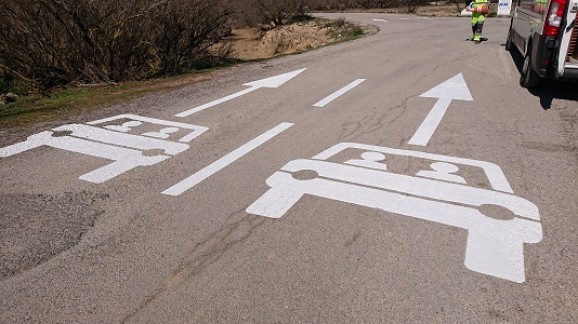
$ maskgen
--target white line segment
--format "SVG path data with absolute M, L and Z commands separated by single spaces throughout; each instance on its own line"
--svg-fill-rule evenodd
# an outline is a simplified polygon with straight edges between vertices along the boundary
M 179 113 L 174 116 L 178 117 L 186 117 L 190 115 L 212 107 L 231 100 L 249 93 L 259 89 L 261 89 L 257 87 L 252 87 L 246 89 L 230 95 L 216 100 L 211 102 L 189 110 Z
M 194 174 L 162 192 L 162 194 L 174 196 L 178 196 L 195 186 L 209 177 L 220 171 L 237 160 L 268 141 L 289 128 L 294 124 L 284 122 L 264 133 L 238 148 Z
M 420 96 L 421 97 L 438 98 L 436 103 L 426 118 L 422 123 L 416 132 L 407 144 L 414 145 L 426 146 L 439 125 L 452 101 L 454 100 L 473 101 L 473 99 L 462 74 L 461 73 L 448 80 L 438 85 Z
M 321 100 L 313 105 L 314 107 L 318 107 L 320 108 L 325 106 L 334 100 L 351 90 L 363 82 L 367 80 L 365 79 L 357 79 L 351 83 L 332 94 Z
M 295 77 L 305 70 L 305 68 L 303 69 L 297 70 L 279 75 L 264 79 L 250 82 L 243 85 L 251 87 L 249 88 L 230 95 L 200 106 L 195 108 L 190 109 L 175 115 L 177 117 L 186 117 L 190 115 L 215 106 L 220 104 L 231 100 L 249 93 L 262 88 L 277 88 Z
M 440 98 L 436 103 L 426 118 L 413 136 L 408 143 L 411 145 L 415 145 L 426 146 L 442 120 L 452 100 L 451 98 Z

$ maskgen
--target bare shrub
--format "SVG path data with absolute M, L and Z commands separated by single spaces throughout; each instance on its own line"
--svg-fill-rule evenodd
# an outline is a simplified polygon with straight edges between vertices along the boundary
M 396 7 L 400 6 L 400 0 L 307 0 L 306 3 L 312 10 L 339 10 L 354 9 L 358 8 L 367 9 L 379 8 L 380 9 Z
M 339 18 L 335 20 L 335 25 L 336 27 L 340 27 L 340 28 L 344 26 L 346 22 L 345 17 L 339 17 Z
M 225 0 L 40 0 L 32 1 L 2 0 L 0 4 L 0 69 L 6 74 L 29 82 L 42 89 L 74 82 L 82 83 L 111 82 L 143 79 L 165 74 L 177 73 L 193 68 L 206 53 L 206 49 L 230 32 L 227 22 L 232 13 Z
M 288 24 L 295 21 L 306 20 L 308 17 L 307 13 L 309 0 L 241 0 L 237 2 L 237 7 L 240 17 L 244 24 L 250 26 L 265 25 L 273 27 Z
M 406 6 L 408 14 L 409 13 L 416 13 L 417 9 L 424 4 L 428 2 L 425 0 L 401 0 L 401 3 Z

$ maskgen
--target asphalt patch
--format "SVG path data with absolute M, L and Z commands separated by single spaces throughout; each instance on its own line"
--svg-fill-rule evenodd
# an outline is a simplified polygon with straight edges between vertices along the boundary
M 0 196 L 0 281 L 19 273 L 33 268 L 76 245 L 87 231 L 93 226 L 96 219 L 104 213 L 103 203 L 108 196 L 103 194 L 83 191 L 79 192 L 69 192 L 57 195 L 33 194 L 6 194 Z

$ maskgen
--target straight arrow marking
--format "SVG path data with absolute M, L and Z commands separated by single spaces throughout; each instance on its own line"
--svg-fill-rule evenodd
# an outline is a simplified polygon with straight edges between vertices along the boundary
M 456 100 L 473 101 L 473 99 L 462 74 L 460 73 L 452 78 L 424 93 L 420 97 L 438 98 L 438 100 L 426 118 L 420 126 L 409 142 L 410 145 L 415 145 L 426 146 L 439 125 L 452 101 Z
M 177 117 L 186 117 L 190 115 L 215 106 L 252 92 L 261 88 L 277 88 L 293 78 L 305 70 L 306 69 L 297 70 L 276 76 L 244 84 L 244 86 L 249 86 L 250 88 L 246 89 L 222 98 L 216 100 L 206 104 L 182 112 L 175 115 Z
M 443 118 L 452 100 L 448 98 L 440 98 L 436 103 L 430 112 L 417 131 L 410 140 L 409 143 L 411 145 L 415 145 L 426 146 Z

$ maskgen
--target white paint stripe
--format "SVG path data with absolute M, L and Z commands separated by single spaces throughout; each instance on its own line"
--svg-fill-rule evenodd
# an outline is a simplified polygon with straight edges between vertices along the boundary
M 367 80 L 365 79 L 358 79 L 325 98 L 318 102 L 313 105 L 315 107 L 319 107 L 319 108 L 323 107 L 331 102 L 354 88 L 363 82 Z
M 174 116 L 178 117 L 186 117 L 190 115 L 212 107 L 231 100 L 251 92 L 261 88 L 259 87 L 251 87 L 246 89 L 228 96 L 219 99 L 211 102 L 189 110 L 179 113 Z
M 305 70 L 305 68 L 303 69 L 297 70 L 272 77 L 268 78 L 247 83 L 243 85 L 251 87 L 244 90 L 236 93 L 214 101 L 201 106 L 188 110 L 175 115 L 177 117 L 185 117 L 197 112 L 204 110 L 225 102 L 241 96 L 261 88 L 277 88 L 295 77 Z
M 453 98 L 444 98 L 439 99 L 419 128 L 410 140 L 409 143 L 411 145 L 415 145 L 426 146 L 443 118 Z
M 165 195 L 177 196 L 192 188 L 212 175 L 218 172 L 224 168 L 250 152 L 254 149 L 260 146 L 279 134 L 291 127 L 294 123 L 282 123 L 259 136 L 216 161 L 189 177 L 162 192 Z
M 440 161 L 457 164 L 467 165 L 483 169 L 491 185 L 492 189 L 513 194 L 513 191 L 508 181 L 499 166 L 493 163 L 488 162 L 441 155 L 423 152 L 398 149 L 377 146 L 346 142 L 338 144 L 320 153 L 312 158 L 318 160 L 326 160 L 343 151 L 351 148 L 384 153 L 388 155 L 395 155 L 420 158 L 421 159 L 428 159 L 434 161 Z
M 97 120 L 91 122 L 87 122 L 88 125 L 97 125 L 110 122 L 124 119 L 128 119 L 138 121 L 154 124 L 169 126 L 187 129 L 196 130 L 206 130 L 205 127 L 189 124 L 178 122 L 164 120 L 153 118 L 145 117 L 132 114 L 122 114 L 108 118 Z
M 376 22 L 389 22 L 385 19 L 382 19 L 374 18 L 373 21 Z

